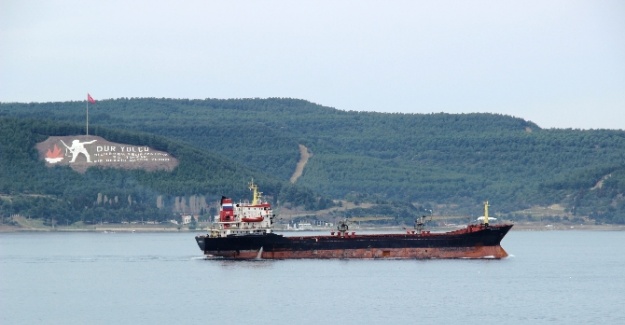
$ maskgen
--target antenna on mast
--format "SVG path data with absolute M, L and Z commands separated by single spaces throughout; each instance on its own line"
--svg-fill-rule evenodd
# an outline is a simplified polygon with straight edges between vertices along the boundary
M 253 194 L 252 205 L 256 205 L 260 203 L 262 194 L 263 193 L 258 191 L 258 187 L 253 181 L 253 177 L 249 185 L 249 189 L 253 191 Z

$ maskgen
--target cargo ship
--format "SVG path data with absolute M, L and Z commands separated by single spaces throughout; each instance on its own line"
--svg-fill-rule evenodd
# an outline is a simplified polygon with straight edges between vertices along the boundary
M 463 228 L 447 232 L 440 233 L 424 230 L 424 217 L 416 220 L 414 229 L 401 233 L 375 234 L 357 234 L 350 230 L 347 222 L 338 223 L 337 230 L 325 235 L 293 236 L 286 236 L 274 233 L 273 228 L 274 216 L 271 204 L 263 200 L 262 194 L 253 182 L 249 186 L 253 194 L 251 202 L 234 204 L 231 198 L 222 197 L 219 214 L 214 227 L 210 229 L 208 234 L 195 236 L 197 244 L 208 258 L 247 259 L 446 259 L 461 258 L 476 259 L 485 258 L 500 259 L 508 256 L 507 252 L 501 247 L 500 242 L 511 228 L 513 224 L 489 224 L 488 201 L 484 205 L 484 215 L 478 223 L 470 224 Z

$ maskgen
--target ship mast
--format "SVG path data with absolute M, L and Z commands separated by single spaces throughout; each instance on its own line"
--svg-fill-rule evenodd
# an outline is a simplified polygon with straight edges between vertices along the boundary
M 489 204 L 487 200 L 484 204 L 484 225 L 487 226 L 489 225 L 489 214 L 488 212 Z
M 256 205 L 260 203 L 261 201 L 262 192 L 260 192 L 258 191 L 258 187 L 257 185 L 253 183 L 253 178 L 249 185 L 249 189 L 253 191 L 253 197 L 251 205 Z

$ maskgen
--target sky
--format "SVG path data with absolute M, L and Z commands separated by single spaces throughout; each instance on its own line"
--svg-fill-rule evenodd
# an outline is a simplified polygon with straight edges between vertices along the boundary
M 97 100 L 126 97 L 189 98 L 257 98 L 280 97 L 297 98 L 342 110 L 413 113 L 494 113 L 514 116 L 534 122 L 543 128 L 605 129 L 625 129 L 625 0 L 612 0 L 438 1 L 302 0 L 224 1 L 202 0 L 167 1 L 155 0 L 0 0 L 0 102 L 44 102 L 85 100 L 88 92 Z

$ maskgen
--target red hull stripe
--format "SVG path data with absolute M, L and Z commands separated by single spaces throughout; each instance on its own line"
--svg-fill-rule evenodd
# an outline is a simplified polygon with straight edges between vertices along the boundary
M 379 249 L 356 249 L 334 250 L 289 251 L 260 252 L 262 259 L 361 259 L 438 259 L 461 258 L 476 259 L 487 258 L 500 259 L 508 256 L 507 252 L 499 245 L 495 246 L 458 247 L 440 248 L 401 248 Z M 208 251 L 204 253 L 209 256 L 237 259 L 254 259 L 259 257 L 259 251 Z

